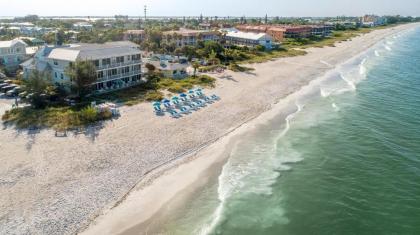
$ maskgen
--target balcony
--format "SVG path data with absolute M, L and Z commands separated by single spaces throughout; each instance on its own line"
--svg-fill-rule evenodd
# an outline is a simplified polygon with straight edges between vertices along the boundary
M 97 82 L 104 82 L 122 78 L 129 77 L 136 75 L 141 75 L 141 70 L 137 70 L 139 71 L 132 71 L 128 73 L 122 73 L 110 76 L 106 76 L 102 78 L 99 79 L 98 77 Z
M 122 63 L 112 63 L 108 65 L 96 66 L 97 70 L 102 70 L 115 68 L 127 66 L 138 64 L 142 63 L 141 62 L 141 60 L 129 60 L 131 61 L 127 61 Z

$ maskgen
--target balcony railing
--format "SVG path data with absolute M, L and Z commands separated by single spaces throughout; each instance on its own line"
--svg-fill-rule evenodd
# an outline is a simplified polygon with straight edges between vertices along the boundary
M 140 64 L 141 62 L 141 60 L 129 60 L 131 61 L 127 61 L 122 63 L 112 63 L 107 65 L 97 66 L 96 65 L 97 70 L 102 70 L 114 68 L 126 66 L 137 64 Z
M 128 73 L 122 73 L 110 76 L 106 76 L 102 78 L 98 78 L 97 81 L 98 82 L 104 82 L 112 80 L 119 79 L 136 75 L 141 75 L 141 70 L 137 70 L 139 71 L 132 71 Z

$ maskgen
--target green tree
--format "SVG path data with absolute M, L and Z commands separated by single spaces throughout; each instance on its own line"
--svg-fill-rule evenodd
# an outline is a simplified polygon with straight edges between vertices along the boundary
M 146 63 L 145 67 L 146 67 L 148 71 L 148 75 L 150 76 L 150 75 L 154 74 L 155 70 L 156 72 L 156 68 L 153 64 L 147 63 Z
M 92 83 L 96 82 L 97 78 L 96 67 L 91 61 L 85 60 L 77 60 L 76 62 L 70 63 L 66 70 L 66 75 L 69 76 L 72 82 L 72 89 L 80 98 L 84 98 L 88 94 L 91 92 L 92 87 Z
M 43 108 L 47 105 L 49 97 L 55 95 L 55 87 L 52 83 L 52 80 L 50 75 L 46 73 L 40 72 L 35 70 L 30 74 L 29 79 L 25 80 L 24 79 L 23 90 L 28 93 L 28 100 L 33 107 L 38 109 Z

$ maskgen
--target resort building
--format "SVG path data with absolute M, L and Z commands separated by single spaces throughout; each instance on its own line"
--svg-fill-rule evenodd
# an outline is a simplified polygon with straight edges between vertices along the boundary
M 163 40 L 161 41 L 168 43 L 175 43 L 176 47 L 191 46 L 195 46 L 200 41 L 218 41 L 220 37 L 219 32 L 215 31 L 200 30 L 196 30 L 180 29 L 182 30 L 174 31 L 168 31 L 163 33 Z
M 101 93 L 132 86 L 140 83 L 142 78 L 141 63 L 141 52 L 137 45 L 131 42 L 124 41 L 112 42 L 101 44 L 82 44 L 62 46 L 46 46 L 42 48 L 35 54 L 34 58 L 27 61 L 22 64 L 24 72 L 24 78 L 29 78 L 30 73 L 34 70 L 50 73 L 54 83 L 58 85 L 62 85 L 68 87 L 72 81 L 66 74 L 66 69 L 70 64 L 78 60 L 88 60 L 95 64 L 97 72 L 97 81 L 92 85 L 96 93 Z
M 265 33 L 256 33 L 248 32 L 234 31 L 230 31 L 225 34 L 225 39 L 227 44 L 240 46 L 255 47 L 259 45 L 263 46 L 268 50 L 272 49 L 272 37 L 269 35 Z
M 143 30 L 128 30 L 124 32 L 124 37 L 123 35 L 124 40 L 129 41 L 142 42 L 146 37 L 145 31 Z
M 18 68 L 20 63 L 27 59 L 26 49 L 27 45 L 25 42 L 19 39 L 13 39 L 15 40 L 7 41 L 0 41 L 0 64 L 4 65 L 7 69 L 12 71 L 17 69 Z

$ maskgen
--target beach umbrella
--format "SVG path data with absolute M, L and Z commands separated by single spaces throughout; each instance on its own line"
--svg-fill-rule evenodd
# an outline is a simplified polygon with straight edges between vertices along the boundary
M 157 102 L 153 103 L 153 106 L 160 106 L 162 104 L 160 102 Z
M 191 94 L 194 93 L 194 90 L 189 90 L 190 95 Z
M 188 96 L 184 93 L 183 93 L 179 95 L 181 96 L 179 97 L 184 97 L 184 98 Z
M 202 90 L 203 89 L 200 88 L 196 89 L 196 91 L 201 92 Z
M 171 100 L 178 100 L 180 98 L 176 96 L 171 98 L 173 99 Z
M 170 100 L 166 99 L 165 99 L 161 102 L 166 103 L 170 103 Z

